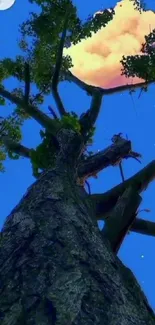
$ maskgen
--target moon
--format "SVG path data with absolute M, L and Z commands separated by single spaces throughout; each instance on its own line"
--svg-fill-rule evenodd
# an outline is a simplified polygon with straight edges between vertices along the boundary
M 11 6 L 12 8 L 12 6 L 15 2 L 15 0 L 0 0 L 0 10 L 6 10 L 10 8 Z

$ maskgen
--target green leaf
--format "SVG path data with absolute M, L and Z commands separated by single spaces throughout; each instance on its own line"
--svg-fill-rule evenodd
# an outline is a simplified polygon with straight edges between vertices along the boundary
M 6 102 L 4 98 L 0 96 L 0 105 L 3 106 L 7 103 Z
M 17 160 L 21 157 L 19 155 L 14 153 L 15 152 L 11 152 L 9 149 L 8 153 L 8 157 L 13 160 Z

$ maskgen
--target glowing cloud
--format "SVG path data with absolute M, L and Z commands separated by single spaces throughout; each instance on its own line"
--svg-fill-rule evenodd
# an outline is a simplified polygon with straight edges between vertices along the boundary
M 70 55 L 74 66 L 70 70 L 73 74 L 83 81 L 89 84 L 105 88 L 114 87 L 126 84 L 136 83 L 142 81 L 138 78 L 126 78 L 125 76 L 121 76 L 121 71 L 122 65 L 119 63 L 123 56 L 140 54 L 142 45 L 145 41 L 144 36 L 149 34 L 155 27 L 155 13 L 152 11 L 143 11 L 140 15 L 140 12 L 134 8 L 133 2 L 129 0 L 124 0 L 117 3 L 114 9 L 115 13 L 112 20 L 104 27 L 101 28 L 96 34 L 92 32 L 92 36 L 83 40 L 77 44 L 73 45 L 69 48 L 64 50 L 64 55 Z

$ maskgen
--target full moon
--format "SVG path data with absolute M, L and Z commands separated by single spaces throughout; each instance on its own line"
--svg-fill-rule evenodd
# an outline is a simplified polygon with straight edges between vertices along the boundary
M 0 0 L 0 10 L 6 10 L 10 8 L 11 6 L 12 8 L 12 6 L 15 2 L 15 0 Z

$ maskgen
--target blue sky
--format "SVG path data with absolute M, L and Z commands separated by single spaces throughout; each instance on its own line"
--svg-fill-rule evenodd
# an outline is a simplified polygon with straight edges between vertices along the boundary
M 130 177 L 154 159 L 155 155 L 155 100 L 154 96 L 155 86 L 150 86 L 148 93 L 143 93 L 138 100 L 139 91 L 137 91 L 131 96 L 128 91 L 108 96 L 103 99 L 100 115 L 96 124 L 97 128 L 93 146 L 89 149 L 95 152 L 104 148 L 111 143 L 111 137 L 115 134 L 121 132 L 129 138 L 132 142 L 134 150 L 142 154 L 142 163 L 141 165 L 134 160 L 128 160 L 123 162 L 123 166 L 125 178 Z M 119 258 L 133 271 L 144 291 L 152 308 L 155 309 L 155 297 L 153 288 L 155 269 L 155 260 L 154 256 L 155 238 L 134 233 L 130 233 L 126 238 L 119 252 Z M 5 163 L 6 172 L 0 175 L 0 204 L 1 208 L 0 227 L 1 229 L 5 219 L 24 194 L 29 186 L 35 181 L 32 175 L 31 164 L 25 159 L 22 158 L 17 161 L 7 160 Z M 18 31 L 20 25 L 28 16 L 29 12 L 36 9 L 35 5 L 31 5 L 27 0 L 16 0 L 16 4 L 11 9 L 4 11 L 0 11 L 0 42 L 1 46 L 0 55 L 0 59 L 7 57 L 14 57 L 20 53 L 17 43 L 20 35 Z M 61 84 L 59 88 L 61 97 L 66 108 L 70 111 L 74 111 L 79 114 L 88 109 L 90 104 L 90 98 L 81 90 L 73 84 L 65 82 Z M 111 188 L 121 182 L 121 179 L 118 167 L 110 167 L 99 173 L 98 179 L 89 179 L 92 193 L 101 193 Z M 75 0 L 73 1 L 77 6 L 79 15 L 81 19 L 86 19 L 89 15 L 103 8 L 115 7 L 116 2 L 112 0 L 98 0 L 89 2 L 89 6 L 85 6 L 87 1 Z M 39 143 L 41 139 L 39 133 L 40 127 L 33 119 L 25 122 L 23 129 L 23 138 L 22 143 L 28 147 L 36 147 Z M 141 217 L 155 222 L 155 182 L 150 184 L 149 188 L 142 194 L 143 200 L 140 209 L 148 208 L 152 211 L 150 213 L 140 212 Z M 43 106 L 43 110 L 48 113 L 48 105 L 56 106 L 50 95 L 45 101 Z M 13 107 L 12 105 L 8 107 L 0 107 L 0 116 L 6 116 L 12 111 Z M 7 89 L 11 89 L 16 86 L 21 85 L 12 79 L 6 82 Z M 146 4 L 148 9 L 155 10 L 155 3 L 153 6 L 153 1 L 147 1 Z

